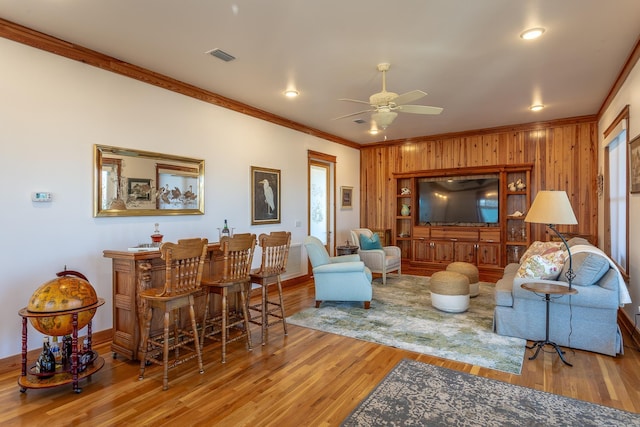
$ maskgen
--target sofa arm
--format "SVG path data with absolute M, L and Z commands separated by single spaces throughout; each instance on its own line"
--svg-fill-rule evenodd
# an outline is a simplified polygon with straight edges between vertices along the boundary
M 347 255 L 330 257 L 330 262 L 333 263 L 355 262 L 357 262 L 361 261 L 360 257 L 356 254 L 349 254 L 351 255 Z
M 354 262 L 346 262 L 338 263 L 326 264 L 313 268 L 313 274 L 334 273 L 360 272 L 364 272 L 365 267 L 364 263 L 360 261 Z
M 380 249 L 372 249 L 370 250 L 360 250 L 358 253 L 359 257 L 366 265 L 373 266 L 377 268 L 383 268 L 386 255 L 384 250 Z
M 383 249 L 387 257 L 388 256 L 397 257 L 401 257 L 401 251 L 399 247 L 395 246 L 387 246 L 383 247 Z

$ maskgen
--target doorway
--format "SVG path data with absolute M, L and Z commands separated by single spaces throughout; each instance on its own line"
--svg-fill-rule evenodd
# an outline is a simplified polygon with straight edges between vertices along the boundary
M 331 156 L 321 153 L 309 151 L 308 156 L 308 175 L 309 179 L 308 196 L 308 213 L 309 235 L 316 237 L 325 245 L 329 254 L 333 255 L 335 228 L 335 156 Z

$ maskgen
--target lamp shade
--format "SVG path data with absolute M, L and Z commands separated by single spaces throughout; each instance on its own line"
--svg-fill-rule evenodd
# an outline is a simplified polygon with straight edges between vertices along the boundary
M 531 223 L 554 224 L 563 224 L 570 225 L 578 223 L 570 203 L 567 195 L 565 191 L 552 191 L 544 190 L 538 192 L 533 203 L 530 208 L 524 220 Z

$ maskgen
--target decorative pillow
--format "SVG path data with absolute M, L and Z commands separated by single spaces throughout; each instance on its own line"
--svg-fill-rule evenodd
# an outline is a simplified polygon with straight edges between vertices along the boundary
M 530 255 L 520 266 L 516 274 L 517 277 L 556 280 L 558 277 L 564 265 L 564 252 L 558 248 L 549 248 L 542 254 Z
M 535 255 L 539 255 L 543 254 L 548 251 L 555 251 L 564 247 L 563 242 L 548 242 L 534 241 L 527 249 L 520 259 L 521 265 L 528 257 Z
M 382 249 L 382 246 L 378 234 L 374 233 L 371 238 L 370 238 L 363 234 L 360 234 L 359 238 L 360 242 L 360 248 L 363 250 Z
M 575 276 L 572 282 L 573 285 L 588 286 L 597 284 L 602 277 L 607 273 L 610 267 L 609 261 L 605 258 L 597 254 L 585 252 L 581 252 L 576 254 L 572 254 L 572 265 Z M 565 275 L 570 263 L 566 262 L 562 271 L 562 274 L 559 280 L 566 282 L 568 282 Z

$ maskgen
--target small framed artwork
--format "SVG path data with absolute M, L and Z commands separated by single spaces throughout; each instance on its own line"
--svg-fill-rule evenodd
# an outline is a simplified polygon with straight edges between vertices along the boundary
M 251 166 L 251 225 L 272 224 L 281 223 L 281 180 L 280 182 L 281 175 L 280 170 Z
M 142 200 L 149 201 L 151 193 L 151 179 L 133 178 L 128 178 L 128 198 L 135 200 Z
M 351 209 L 352 207 L 353 187 L 346 186 L 342 186 L 341 189 L 341 207 L 344 209 Z
M 629 142 L 629 154 L 630 192 L 633 193 L 640 193 L 640 135 L 639 135 Z

